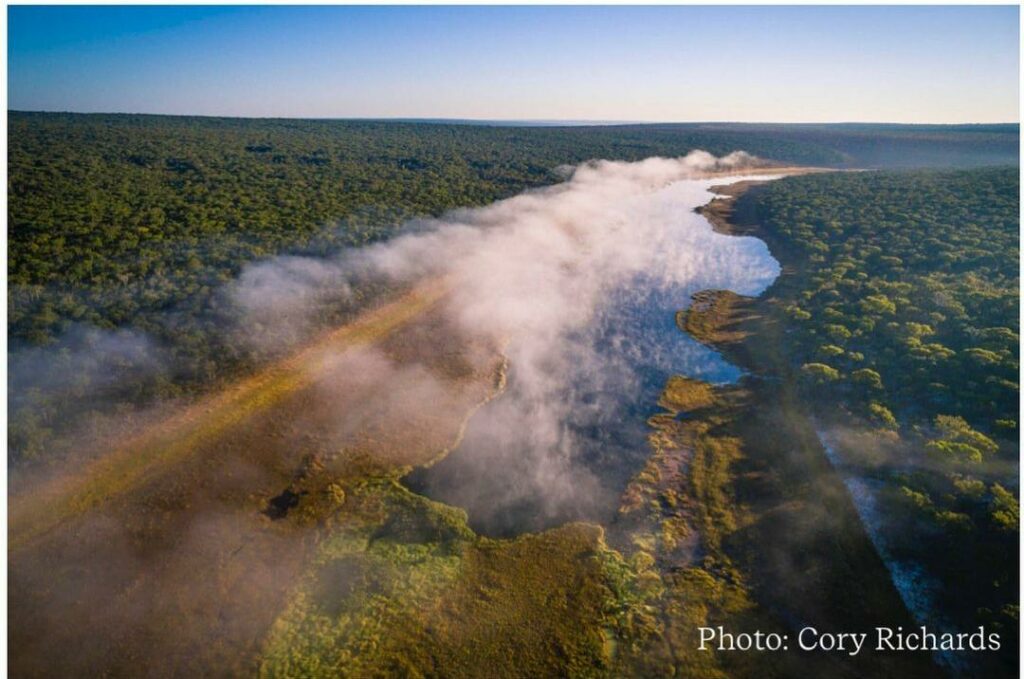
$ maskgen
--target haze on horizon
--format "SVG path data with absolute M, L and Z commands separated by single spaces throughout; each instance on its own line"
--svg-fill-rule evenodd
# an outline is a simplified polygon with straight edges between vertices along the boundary
M 252 117 L 616 121 L 1015 123 L 1019 120 L 1019 8 L 1015 6 L 703 7 L 513 7 L 147 6 L 11 6 L 8 10 L 8 109 L 15 110 L 181 114 Z

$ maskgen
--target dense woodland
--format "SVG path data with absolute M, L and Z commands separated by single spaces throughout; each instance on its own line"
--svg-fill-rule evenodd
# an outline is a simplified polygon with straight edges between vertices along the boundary
M 681 155 L 698 148 L 720 155 L 739 149 L 781 162 L 837 166 L 886 164 L 878 148 L 898 152 L 900 164 L 911 162 L 969 165 L 1017 155 L 1018 127 L 664 125 L 591 127 L 524 127 L 408 122 L 265 120 L 119 115 L 11 113 L 9 117 L 9 335 L 11 351 L 11 455 L 18 460 L 52 454 L 51 432 L 80 418 L 82 403 L 95 410 L 115 402 L 145 403 L 154 399 L 191 394 L 247 369 L 260 359 L 223 332 L 237 314 L 221 292 L 246 263 L 282 253 L 324 254 L 390 237 L 409 217 L 439 214 L 456 207 L 478 205 L 561 180 L 558 167 L 593 158 L 634 160 L 655 155 Z
M 1018 384 L 1018 170 L 1011 168 L 955 172 L 849 173 L 800 177 L 768 188 L 759 204 L 767 228 L 780 235 L 806 262 L 804 288 L 788 311 L 801 330 L 794 347 L 806 360 L 808 372 L 825 381 L 834 381 L 867 407 L 867 413 L 889 426 L 896 426 L 890 410 L 904 418 L 929 420 L 940 414 L 959 415 L 987 432 L 1016 429 Z M 975 462 L 981 458 L 970 450 L 949 452 Z
M 799 177 L 771 184 L 750 198 L 773 248 L 795 271 L 776 290 L 785 312 L 789 341 L 780 350 L 788 354 L 820 416 L 830 423 L 870 422 L 876 435 L 855 439 L 852 462 L 881 484 L 884 513 L 894 533 L 905 536 L 894 548 L 898 555 L 925 564 L 943 583 L 941 607 L 956 620 L 972 620 L 1016 637 L 1018 587 L 1016 562 L 1019 516 L 1017 494 L 1019 382 L 1019 169 L 1015 167 L 953 171 L 842 173 Z M 1012 647 L 1006 657 L 1016 664 Z

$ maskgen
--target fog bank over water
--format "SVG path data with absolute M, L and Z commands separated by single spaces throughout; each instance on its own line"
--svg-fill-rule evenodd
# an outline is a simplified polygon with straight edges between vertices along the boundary
M 592 162 L 573 169 L 565 184 L 525 194 L 481 209 L 456 212 L 425 233 L 403 237 L 361 253 L 362 264 L 400 281 L 442 275 L 452 286 L 445 312 L 471 337 L 485 336 L 505 350 L 510 366 L 507 392 L 474 415 L 460 448 L 430 470 L 414 474 L 409 481 L 416 490 L 468 509 L 473 526 L 486 533 L 507 534 L 576 518 L 598 518 L 614 503 L 626 480 L 647 455 L 644 422 L 669 374 L 680 373 L 719 382 L 735 380 L 740 371 L 675 328 L 674 315 L 697 290 L 721 288 L 749 295 L 760 294 L 779 274 L 779 266 L 760 240 L 719 235 L 693 210 L 713 198 L 707 188 L 726 180 L 705 173 L 750 165 L 753 159 L 741 153 L 718 159 L 699 151 L 681 159 L 654 158 L 635 163 Z
M 674 316 L 697 290 L 720 288 L 756 296 L 778 276 L 779 266 L 759 239 L 718 235 L 694 209 L 712 199 L 709 186 L 742 178 L 719 175 L 757 168 L 759 161 L 741 151 L 719 159 L 699 150 L 681 158 L 651 158 L 637 163 L 596 161 L 562 169 L 567 181 L 479 208 L 461 210 L 415 225 L 414 232 L 368 248 L 347 253 L 333 263 L 284 257 L 250 267 L 236 284 L 235 297 L 254 319 L 267 319 L 287 308 L 288 323 L 277 326 L 283 333 L 298 324 L 324 282 L 348 290 L 347 274 L 407 283 L 430 279 L 445 280 L 450 290 L 443 311 L 457 334 L 503 349 L 509 364 L 507 391 L 474 415 L 459 448 L 429 470 L 414 473 L 407 481 L 415 490 L 467 509 L 474 528 L 502 536 L 578 518 L 601 518 L 614 504 L 626 481 L 647 456 L 645 423 L 669 374 L 680 373 L 719 382 L 735 380 L 740 371 L 675 328 Z M 273 341 L 264 334 L 246 333 L 250 340 Z

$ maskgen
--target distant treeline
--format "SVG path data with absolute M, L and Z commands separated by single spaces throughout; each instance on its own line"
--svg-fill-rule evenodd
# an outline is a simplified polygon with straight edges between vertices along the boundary
M 217 291 L 249 262 L 283 253 L 323 254 L 388 238 L 411 216 L 435 216 L 456 207 L 479 205 L 562 180 L 558 167 L 596 158 L 636 160 L 656 155 L 678 156 L 699 148 L 721 156 L 737 149 L 780 162 L 841 166 L 884 162 L 969 165 L 1016 157 L 1018 127 L 786 126 L 702 124 L 581 127 L 508 127 L 461 124 L 28 113 L 9 112 L 9 252 L 8 331 L 12 353 L 44 345 L 74 351 L 84 328 L 138 331 L 160 346 L 167 359 L 126 397 L 134 402 L 186 393 L 244 369 L 252 358 L 220 334 L 232 312 Z M 12 381 L 12 415 L 25 410 L 24 426 L 13 426 L 12 451 L 16 456 L 43 449 L 38 435 L 61 417 L 48 395 L 24 393 L 18 380 Z M 87 388 L 81 384 L 65 399 L 73 403 Z M 122 367 L 127 376 L 134 370 L 127 357 Z M 132 382 L 111 377 L 111 385 Z

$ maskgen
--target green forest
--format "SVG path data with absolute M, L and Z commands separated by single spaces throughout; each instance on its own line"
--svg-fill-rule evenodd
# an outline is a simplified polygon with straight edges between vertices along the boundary
M 970 171 L 899 173 L 842 173 L 793 178 L 767 188 L 758 205 L 764 224 L 804 261 L 801 295 L 786 309 L 800 330 L 790 349 L 799 354 L 809 375 L 833 383 L 885 426 L 897 426 L 892 411 L 904 418 L 932 420 L 938 414 L 958 415 L 988 432 L 1015 431 L 1017 414 L 1018 334 L 1018 170 L 1008 168 Z M 966 462 L 981 460 L 980 454 L 966 449 L 948 452 Z
M 387 237 L 409 216 L 436 215 L 456 207 L 479 205 L 561 179 L 556 168 L 594 158 L 634 160 L 656 155 L 677 156 L 698 148 L 719 155 L 740 149 L 771 160 L 813 165 L 869 164 L 879 141 L 860 128 L 793 126 L 779 128 L 751 126 L 499 127 L 448 124 L 232 119 L 148 116 L 9 113 L 10 328 L 14 340 L 38 344 L 51 340 L 74 321 L 109 328 L 148 322 L 151 312 L 176 308 L 193 314 L 208 302 L 212 288 L 236 275 L 243 262 L 287 251 L 322 253 Z M 1016 154 L 1017 131 L 1001 126 L 933 131 L 884 127 L 887 147 L 930 145 L 931 154 L 944 153 L 948 162 L 967 162 L 986 149 Z
M 1019 582 L 1015 562 L 1006 555 L 1017 553 L 1019 513 L 1016 484 L 1019 396 L 1019 170 L 1015 167 L 949 171 L 835 173 L 798 177 L 772 183 L 745 197 L 774 253 L 793 270 L 774 290 L 789 340 L 780 348 L 803 383 L 807 399 L 827 426 L 867 423 L 873 434 L 854 439 L 843 451 L 870 478 L 881 483 L 882 512 L 892 532 L 902 535 L 895 556 L 927 563 L 945 585 L 940 604 L 957 619 L 1015 631 Z

